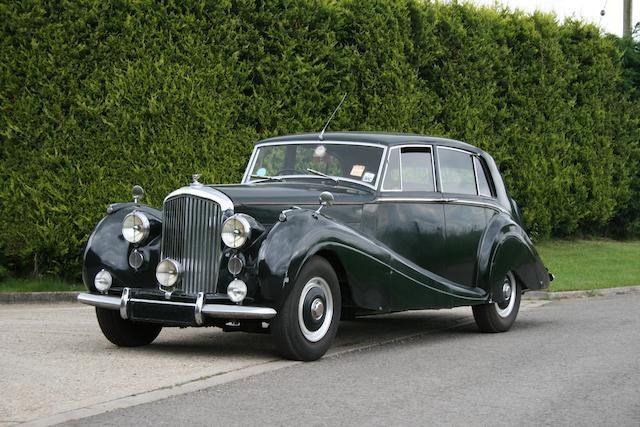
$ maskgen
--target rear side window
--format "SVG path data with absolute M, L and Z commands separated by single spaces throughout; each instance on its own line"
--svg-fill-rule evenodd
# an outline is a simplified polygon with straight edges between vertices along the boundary
M 476 195 L 477 193 L 474 169 L 473 159 L 471 155 L 461 151 L 443 148 L 439 148 L 438 150 L 442 191 L 448 193 L 455 193 Z
M 391 149 L 386 174 L 383 183 L 382 191 L 426 191 L 431 192 L 435 191 L 432 155 L 430 147 L 404 147 Z

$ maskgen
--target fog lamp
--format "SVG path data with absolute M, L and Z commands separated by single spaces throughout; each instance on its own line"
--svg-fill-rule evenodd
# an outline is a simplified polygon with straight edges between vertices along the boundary
M 96 274 L 94 281 L 94 285 L 97 290 L 105 294 L 110 288 L 112 284 L 112 277 L 110 273 L 103 269 Z
M 166 258 L 157 265 L 156 272 L 156 277 L 158 282 L 161 287 L 168 288 L 173 287 L 177 282 L 182 272 L 182 266 L 176 261 L 170 258 Z
M 234 279 L 228 286 L 227 290 L 227 294 L 232 302 L 238 303 L 244 300 L 247 294 L 247 287 L 244 281 L 238 279 Z

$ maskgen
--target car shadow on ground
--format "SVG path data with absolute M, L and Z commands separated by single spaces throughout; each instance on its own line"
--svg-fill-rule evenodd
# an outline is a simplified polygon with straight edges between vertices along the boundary
M 406 339 L 415 340 L 439 340 L 451 335 L 481 335 L 471 316 L 457 313 L 442 311 L 422 312 L 407 312 L 384 315 L 359 317 L 354 320 L 341 320 L 333 349 L 336 350 Z M 269 333 L 254 333 L 236 332 L 222 333 L 218 328 L 208 328 L 195 331 L 181 331 L 176 328 L 166 328 L 152 345 L 134 348 L 110 348 L 113 350 L 153 355 L 166 355 L 224 357 L 241 357 L 275 359 L 278 354 Z M 549 321 L 519 319 L 512 330 L 528 330 L 549 327 Z

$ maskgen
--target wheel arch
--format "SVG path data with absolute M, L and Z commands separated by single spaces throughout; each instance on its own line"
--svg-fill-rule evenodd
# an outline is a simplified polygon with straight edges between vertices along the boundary
M 511 270 L 523 290 L 538 289 L 548 286 L 548 275 L 532 242 L 522 227 L 507 214 L 498 214 L 493 217 L 486 229 L 479 247 L 477 285 L 488 291 L 492 299 L 499 294 L 501 283 L 505 275 Z
M 353 305 L 354 304 L 348 276 L 342 261 L 337 253 L 328 248 L 321 248 L 311 256 L 319 256 L 325 259 L 332 267 L 338 278 L 341 294 L 343 308 L 347 302 L 347 305 Z M 309 258 L 304 261 L 307 262 Z

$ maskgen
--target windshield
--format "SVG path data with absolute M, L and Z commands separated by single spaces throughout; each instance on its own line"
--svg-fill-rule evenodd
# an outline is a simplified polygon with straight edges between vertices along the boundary
M 383 148 L 378 146 L 347 144 L 326 143 L 298 143 L 279 145 L 268 145 L 257 148 L 247 181 L 253 181 L 271 177 L 298 176 L 318 176 L 325 175 L 341 179 L 351 180 L 371 186 L 375 186 L 383 153 Z

